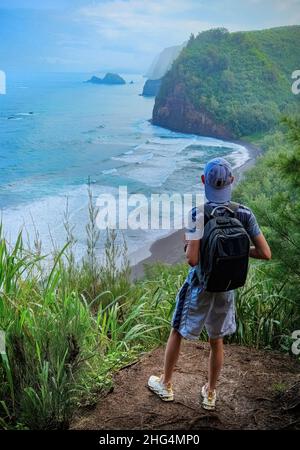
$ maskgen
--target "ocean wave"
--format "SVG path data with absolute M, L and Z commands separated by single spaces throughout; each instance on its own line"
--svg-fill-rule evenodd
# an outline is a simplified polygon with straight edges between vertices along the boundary
M 96 132 L 99 131 L 95 128 L 96 129 L 91 129 L 86 131 L 82 131 L 82 134 L 91 134 Z
M 205 156 L 207 153 L 207 159 L 219 156 L 228 157 L 232 163 L 234 169 L 242 165 L 250 158 L 247 150 L 243 145 L 217 139 L 192 135 L 184 135 L 176 133 L 177 139 L 166 137 L 157 136 L 147 138 L 145 142 L 137 146 L 132 154 L 111 158 L 127 164 L 118 170 L 120 174 L 150 187 L 154 187 L 158 188 L 164 185 L 170 176 L 177 171 L 186 168 L 187 171 L 199 167 L 200 172 L 205 161 Z M 168 131 L 167 135 L 174 132 Z M 227 149 L 230 150 L 227 154 Z
M 128 164 L 142 164 L 147 161 L 152 159 L 155 155 L 151 152 L 149 153 L 139 154 L 132 152 L 133 153 L 128 153 L 118 156 L 110 158 L 113 160 L 120 161 L 124 162 Z
M 67 186 L 55 195 L 51 195 L 16 206 L 3 209 L 1 213 L 4 230 L 10 230 L 5 234 L 9 242 L 14 243 L 21 229 L 24 231 L 24 238 L 28 237 L 29 242 L 33 243 L 37 233 L 43 244 L 42 252 L 46 254 L 53 250 L 52 245 L 52 238 L 58 248 L 62 248 L 66 241 L 66 234 L 64 226 L 66 209 L 68 203 L 69 219 L 70 223 L 74 226 L 74 234 L 78 240 L 78 245 L 76 248 L 76 254 L 81 256 L 82 252 L 85 251 L 85 227 L 88 221 L 88 186 L 85 184 L 77 187 Z M 95 201 L 100 194 L 117 194 L 117 189 L 112 187 L 93 184 L 91 187 Z
M 223 157 L 230 159 L 232 163 L 232 169 L 236 169 L 240 167 L 246 163 L 250 158 L 250 156 L 248 151 L 245 146 L 239 145 L 238 144 L 238 148 L 234 151 Z
M 103 174 L 105 175 L 117 173 L 118 172 L 116 168 L 112 168 L 112 169 L 103 170 L 102 173 Z
M 29 116 L 33 116 L 35 113 L 31 111 L 29 112 L 23 112 L 12 114 L 12 115 L 7 117 L 8 120 L 20 120 L 24 117 Z

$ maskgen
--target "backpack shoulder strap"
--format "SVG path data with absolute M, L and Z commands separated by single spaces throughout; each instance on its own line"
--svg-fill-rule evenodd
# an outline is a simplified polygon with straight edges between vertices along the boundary
M 228 205 L 229 208 L 233 211 L 234 215 L 235 217 L 240 206 L 240 204 L 235 202 L 230 201 Z
M 211 214 L 215 207 L 215 206 L 212 205 L 208 203 L 205 203 L 204 208 L 204 225 L 212 218 Z M 230 201 L 227 207 L 232 210 L 233 214 L 234 212 L 234 217 L 236 217 L 238 209 L 239 209 L 240 205 L 239 203 L 234 202 Z
M 205 203 L 204 206 L 204 226 L 205 226 L 207 222 L 211 219 L 211 213 L 213 210 L 213 206 L 208 203 Z

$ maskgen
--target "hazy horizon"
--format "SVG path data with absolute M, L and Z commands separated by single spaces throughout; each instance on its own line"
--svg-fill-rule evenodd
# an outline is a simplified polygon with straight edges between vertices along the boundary
M 188 39 L 191 33 L 195 34 L 209 28 L 224 27 L 232 31 L 267 28 L 300 23 L 300 0 L 287 0 L 283 3 L 279 0 L 247 0 L 242 3 L 236 0 L 210 0 L 150 0 L 146 2 L 139 0 L 45 0 L 42 4 L 36 0 L 0 0 L 0 69 L 8 71 L 65 72 L 100 72 L 145 73 L 154 59 L 164 48 L 181 44 Z

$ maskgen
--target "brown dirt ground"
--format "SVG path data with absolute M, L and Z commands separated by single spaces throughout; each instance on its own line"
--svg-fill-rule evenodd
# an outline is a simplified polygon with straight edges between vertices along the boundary
M 225 365 L 219 381 L 217 410 L 213 412 L 204 411 L 199 404 L 199 392 L 202 384 L 206 381 L 207 359 L 209 352 L 208 344 L 199 342 L 183 342 L 181 354 L 174 376 L 175 402 L 165 403 L 148 390 L 146 386 L 149 375 L 159 374 L 163 363 L 164 348 L 161 347 L 146 355 L 137 363 L 121 370 L 115 375 L 113 391 L 102 397 L 92 411 L 81 411 L 72 424 L 71 429 L 120 430 L 124 429 L 161 430 L 243 429 L 300 429 L 300 363 L 288 356 L 280 353 L 257 350 L 234 345 L 225 345 Z

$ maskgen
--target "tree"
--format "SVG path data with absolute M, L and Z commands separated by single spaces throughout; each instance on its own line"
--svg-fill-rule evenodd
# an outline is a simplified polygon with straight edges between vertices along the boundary
M 298 301 L 300 307 L 299 283 L 300 279 L 300 183 L 299 177 L 300 169 L 300 117 L 287 117 L 283 121 L 285 129 L 274 138 L 269 145 L 269 149 L 265 155 L 247 175 L 245 179 L 237 189 L 236 196 L 252 207 L 256 214 L 260 223 L 264 230 L 270 243 L 276 264 L 272 265 L 273 274 L 276 280 L 281 280 L 283 284 L 288 284 L 290 289 L 294 290 L 294 296 Z

